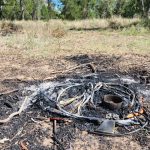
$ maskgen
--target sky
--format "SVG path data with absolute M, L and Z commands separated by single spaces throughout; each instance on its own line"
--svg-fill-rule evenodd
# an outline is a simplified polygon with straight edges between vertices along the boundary
M 57 8 L 58 6 L 58 8 L 62 6 L 62 5 L 60 1 L 61 0 L 52 0 L 53 2 L 56 6 Z

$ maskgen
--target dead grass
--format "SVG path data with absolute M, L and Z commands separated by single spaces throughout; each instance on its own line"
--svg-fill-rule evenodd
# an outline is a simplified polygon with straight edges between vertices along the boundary
M 114 18 L 108 19 L 98 19 L 78 21 L 73 21 L 51 20 L 49 22 L 37 21 L 17 21 L 13 22 L 13 26 L 22 26 L 23 33 L 19 33 L 4 37 L 0 36 L 0 40 L 3 44 L 6 49 L 13 48 L 16 49 L 16 48 L 22 50 L 18 52 L 24 57 L 34 57 L 38 59 L 41 57 L 54 57 L 62 55 L 74 54 L 83 53 L 98 53 L 100 52 L 116 54 L 117 53 L 121 54 L 130 52 L 141 53 L 148 53 L 150 49 L 149 50 L 150 45 L 149 40 L 150 35 L 145 28 L 140 28 L 133 26 L 141 20 L 137 18 L 133 19 Z M 3 22 L 0 22 L 0 25 L 3 25 Z M 7 50 L 5 52 L 7 54 Z M 4 53 L 4 51 L 0 52 Z M 144 48 L 141 47 L 144 46 Z
M 97 61 L 98 69 L 112 69 L 116 68 L 120 71 L 124 71 L 124 72 L 137 67 L 148 70 L 150 65 L 150 34 L 147 32 L 140 32 L 137 34 L 130 34 L 132 30 L 123 31 L 117 30 L 99 30 L 101 29 L 105 29 L 110 26 L 113 28 L 132 25 L 140 19 L 119 19 L 114 18 L 111 20 L 95 20 L 73 21 L 74 22 L 56 20 L 52 20 L 48 22 L 36 21 L 38 22 L 26 21 L 16 21 L 14 25 L 21 25 L 23 28 L 23 32 L 16 33 L 9 35 L 4 36 L 0 36 L 0 77 L 1 81 L 7 80 L 10 82 L 0 82 L 0 91 L 2 92 L 15 89 L 13 88 L 20 88 L 26 86 L 21 82 L 16 82 L 15 78 L 22 79 L 22 81 L 31 81 L 40 80 L 48 77 L 52 77 L 51 71 L 52 72 L 60 70 L 64 70 L 73 66 L 77 66 L 76 62 L 71 61 L 66 59 L 66 57 L 71 55 L 76 56 L 84 54 L 94 61 Z M 133 141 L 129 138 L 113 138 L 113 140 L 110 138 L 106 138 L 104 141 L 100 142 L 105 144 L 98 145 L 99 139 L 90 135 L 86 135 L 86 133 L 82 133 L 81 136 L 79 133 L 80 140 L 77 139 L 73 141 L 72 149 L 83 149 L 84 145 L 87 144 L 89 149 L 120 149 L 125 150 L 130 148 L 132 150 L 136 149 L 137 150 L 142 148 L 138 143 Z M 43 140 L 39 141 L 40 144 L 47 147 L 51 147 L 51 138 L 46 136 Z M 62 40 L 61 41 L 61 48 L 58 49 L 58 39 Z M 47 127 L 49 131 L 49 126 L 44 125 L 44 131 Z M 81 28 L 86 30 L 77 31 Z M 76 30 L 69 30 L 71 29 L 78 29 Z M 128 34 L 124 34 L 128 31 Z M 31 125 L 31 131 L 33 128 Z M 0 21 L 0 26 L 2 23 Z M 87 30 L 88 29 L 93 29 L 91 30 Z
M 12 76 L 17 77 L 26 78 L 30 77 L 39 78 L 43 78 L 48 76 L 51 70 L 55 72 L 56 68 L 52 64 L 58 64 L 57 69 L 61 69 L 64 63 L 63 58 L 67 56 L 84 54 L 89 55 L 93 54 L 95 55 L 104 54 L 110 56 L 110 55 L 125 56 L 126 54 L 131 55 L 131 60 L 134 54 L 138 54 L 145 55 L 149 56 L 150 52 L 150 34 L 148 33 L 138 34 L 134 35 L 124 34 L 123 31 L 115 30 L 83 30 L 79 31 L 73 30 L 69 30 L 74 26 L 77 28 L 84 27 L 88 28 L 105 27 L 109 25 L 108 20 L 102 20 L 95 20 L 73 21 L 50 20 L 49 22 L 35 21 L 36 22 L 28 21 L 15 21 L 14 23 L 17 25 L 21 25 L 23 29 L 23 32 L 21 32 L 5 36 L 0 36 L 0 48 L 1 46 L 0 55 L 0 70 L 2 73 L 0 76 L 2 78 L 11 78 Z M 131 23 L 138 21 L 138 19 L 122 19 L 118 18 L 117 22 L 118 21 L 121 26 L 126 24 L 127 25 Z M 71 66 L 70 62 L 65 62 L 65 66 Z M 115 20 L 116 18 L 111 19 Z M 125 63 L 125 60 L 122 62 Z
M 124 27 L 132 25 L 136 25 L 140 20 L 139 18 L 129 19 L 114 17 L 113 18 L 107 19 L 91 19 L 78 21 L 74 21 L 56 20 L 51 20 L 47 22 L 39 21 L 15 21 L 14 20 L 13 25 L 18 25 L 22 26 L 25 32 L 28 33 L 32 33 L 41 35 L 42 34 L 49 36 L 49 35 L 52 31 L 53 30 L 57 28 L 63 28 L 67 30 L 74 29 L 78 30 L 81 29 L 99 29 L 103 30 L 104 29 L 111 28 L 112 24 L 118 25 Z M 0 25 L 2 25 L 3 23 L 12 24 L 8 21 L 4 21 L 6 22 L 0 22 Z
M 6 49 L 4 50 L 2 49 L 0 53 L 10 54 L 9 48 L 10 49 L 17 49 L 10 52 L 13 53 L 16 51 L 23 57 L 33 57 L 38 59 L 40 57 L 54 57 L 62 55 L 79 54 L 84 53 L 82 54 L 89 53 L 109 53 L 114 54 L 135 53 L 149 53 L 150 51 L 150 44 L 149 40 L 150 38 L 150 34 L 136 35 L 137 36 L 125 34 L 121 32 L 117 31 L 67 31 L 67 33 L 65 36 L 61 37 L 61 43 L 59 42 L 58 44 L 58 40 L 57 38 L 53 36 L 52 32 L 53 30 L 48 34 L 46 29 L 45 32 L 47 33 L 43 34 L 41 32 L 39 28 L 39 30 L 35 28 L 36 29 L 30 32 L 28 31 L 23 34 L 14 34 L 10 36 L 2 37 L 0 37 L 0 42 L 2 46 Z M 59 43 L 61 47 L 61 48 L 62 49 L 58 48 Z M 32 29 L 34 28 L 33 26 Z
M 6 35 L 14 33 L 19 32 L 22 30 L 22 25 L 16 25 L 15 23 L 8 21 L 3 21 L 1 24 L 1 29 L 0 27 L 1 34 L 2 36 L 6 36 Z

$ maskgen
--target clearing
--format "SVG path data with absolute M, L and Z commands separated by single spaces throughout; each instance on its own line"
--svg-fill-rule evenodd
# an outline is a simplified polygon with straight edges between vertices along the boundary
M 50 23 L 50 27 L 48 23 L 38 22 L 17 22 L 16 24 L 22 25 L 23 29 L 19 32 L 9 33 L 5 35 L 1 34 L 0 37 L 0 93 L 7 93 L 8 91 L 19 90 L 8 95 L 6 94 L 0 96 L 0 104 L 3 105 L 5 100 L 11 101 L 12 105 L 19 101 L 20 90 L 27 86 L 33 85 L 53 80 L 57 80 L 68 77 L 90 73 L 89 69 L 83 68 L 66 72 L 64 71 L 81 64 L 94 62 L 94 69 L 98 72 L 104 71 L 113 74 L 121 74 L 128 75 L 139 78 L 147 78 L 149 83 L 150 73 L 150 34 L 145 32 L 134 34 L 130 34 L 130 32 L 116 30 L 102 30 L 94 28 L 89 30 L 89 28 L 76 30 L 71 27 L 70 31 L 59 22 Z M 30 118 L 40 117 L 38 116 L 46 117 L 46 114 L 40 111 L 30 109 L 27 113 L 23 113 L 19 116 L 14 118 L 6 124 L 0 126 L 0 139 L 7 138 L 13 139 L 1 145 L 0 148 L 4 150 L 8 150 L 12 149 L 19 150 L 21 146 L 26 144 L 28 148 L 34 150 L 53 149 L 53 140 L 51 139 L 52 133 L 52 123 L 46 122 L 37 123 Z M 96 136 L 80 130 L 77 128 L 73 128 L 72 124 L 61 125 L 61 130 L 65 130 L 68 135 L 67 138 L 71 138 L 71 148 L 74 150 L 80 149 L 81 150 L 103 149 L 122 150 L 142 150 L 140 149 L 146 150 L 150 149 L 150 133 L 145 130 L 142 131 L 133 135 L 118 137 Z M 15 111 L 15 108 L 8 106 L 1 106 L 3 111 L 0 114 L 0 118 L 5 118 L 9 114 Z M 75 133 L 74 137 L 69 137 L 69 132 Z M 146 86 L 145 79 L 142 84 Z M 65 138 L 62 143 L 65 145 Z M 60 26 L 55 27 L 56 23 Z

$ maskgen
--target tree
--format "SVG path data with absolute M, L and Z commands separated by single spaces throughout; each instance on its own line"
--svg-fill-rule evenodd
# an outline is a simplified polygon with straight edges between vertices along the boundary
M 112 13 L 111 9 L 110 8 L 111 6 L 109 0 L 97 0 L 96 8 L 97 10 L 98 16 L 101 18 L 106 18 L 111 17 Z
M 48 5 L 47 9 L 48 8 L 49 19 L 51 19 L 55 18 L 57 13 L 56 14 L 55 7 L 55 6 L 52 0 L 47 0 Z
M 4 18 L 3 17 L 3 6 L 5 5 L 4 0 L 0 0 L 0 19 Z
M 36 20 L 45 19 L 47 20 L 53 18 L 60 18 L 72 20 L 80 19 L 95 18 L 108 18 L 113 16 L 114 15 L 126 17 L 133 17 L 136 15 L 138 15 L 144 18 L 148 18 L 148 15 L 150 11 L 150 0 L 60 0 L 61 4 L 62 3 L 61 7 L 55 6 L 53 0 L 0 0 L 0 19 L 4 18 L 13 20 L 14 19 L 20 19 L 20 20 L 24 19 L 28 20 L 29 19 Z
M 40 20 L 42 16 L 41 15 L 42 11 L 41 13 L 43 5 L 45 5 L 43 0 L 24 0 L 24 14 L 25 12 L 24 16 L 25 14 L 25 19 Z
M 138 2 L 137 0 L 126 0 L 123 4 L 122 2 L 122 6 L 120 10 L 120 13 L 122 17 L 128 17 L 133 18 L 134 16 L 139 14 L 138 11 L 139 13 Z
M 41 11 L 41 19 L 45 20 L 49 20 L 50 19 L 49 14 L 48 7 L 45 5 L 43 5 Z
M 80 4 L 82 13 L 81 16 L 82 14 L 81 19 L 91 18 L 95 18 L 96 16 L 96 6 L 95 8 L 96 4 L 96 0 L 82 0 L 78 2 L 80 2 L 79 6 Z
M 24 21 L 24 0 L 19 0 L 20 4 L 20 19 L 22 20 L 23 19 Z
M 82 15 L 82 9 L 80 8 L 82 8 L 80 4 L 81 1 L 79 0 L 74 1 L 76 0 L 61 0 L 61 1 L 63 5 L 62 11 L 61 12 L 62 18 L 71 20 L 80 19 Z
M 122 0 L 122 4 L 123 4 L 121 8 L 120 7 L 121 12 L 121 16 L 126 17 L 133 17 L 138 14 L 139 15 L 144 18 L 148 18 L 148 13 L 150 9 L 150 0 Z
M 19 11 L 20 13 L 20 8 L 17 0 L 8 0 L 10 1 L 6 1 L 4 8 L 3 6 L 3 10 L 2 14 L 3 12 L 3 17 L 6 19 L 14 20 L 15 19 L 20 19 L 20 15 Z
M 150 0 L 141 0 L 141 2 L 142 6 L 141 4 L 143 12 L 142 15 L 143 17 L 148 18 L 149 10 L 150 12 Z

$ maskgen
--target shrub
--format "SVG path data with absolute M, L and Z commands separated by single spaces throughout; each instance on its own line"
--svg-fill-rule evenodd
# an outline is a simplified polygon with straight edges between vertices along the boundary
M 57 27 L 56 29 L 52 30 L 52 35 L 55 39 L 56 37 L 58 41 L 58 47 L 59 45 L 58 50 L 61 50 L 61 40 L 60 42 L 61 38 L 63 38 L 65 36 L 66 32 L 64 28 L 62 27 Z
M 123 28 L 122 33 L 126 35 L 133 35 L 131 36 L 141 35 L 149 32 L 148 31 L 146 28 L 145 28 L 138 25 L 136 26 L 132 25 L 131 27 L 127 28 Z
M 150 31 L 150 19 L 145 19 L 141 21 L 141 25 L 146 28 L 148 28 Z
M 111 20 L 109 20 L 108 23 L 109 23 L 108 27 L 112 29 L 115 29 L 116 30 L 121 28 L 122 27 L 121 24 L 115 21 Z
M 61 27 L 57 27 L 56 29 L 52 30 L 52 36 L 58 39 L 62 38 L 66 33 L 66 31 Z
M 1 32 L 3 36 L 8 35 L 6 34 L 11 34 L 16 32 L 20 32 L 22 30 L 22 26 L 21 25 L 17 25 L 12 22 L 2 22 L 1 27 Z

